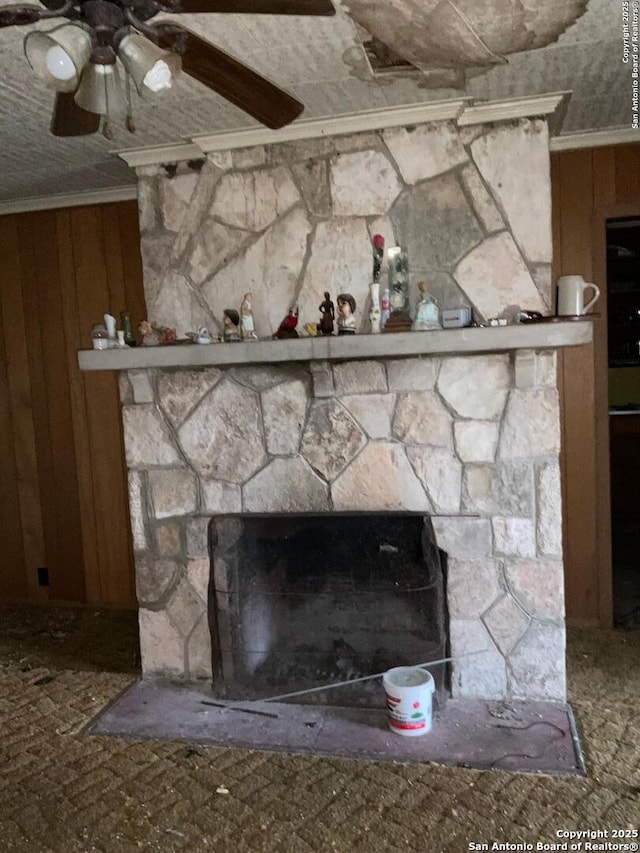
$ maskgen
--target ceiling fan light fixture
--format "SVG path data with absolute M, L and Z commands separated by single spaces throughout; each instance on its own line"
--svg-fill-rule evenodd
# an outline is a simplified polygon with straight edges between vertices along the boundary
M 33 32 L 27 35 L 24 41 L 24 49 L 27 60 L 35 72 L 47 83 L 60 91 L 74 91 L 78 84 L 82 71 L 90 57 L 92 48 L 92 40 L 90 34 L 81 26 L 74 24 L 64 24 L 48 32 Z
M 180 56 L 172 52 L 163 50 L 144 37 L 134 32 L 123 37 L 118 49 L 118 57 L 133 80 L 139 94 L 144 97 L 158 95 L 171 88 L 174 79 L 181 69 L 181 61 Z
M 118 112 L 124 112 L 126 107 L 121 76 L 117 64 L 106 65 L 90 63 L 84 70 L 74 99 L 76 104 L 86 111 L 102 115 L 112 115 Z

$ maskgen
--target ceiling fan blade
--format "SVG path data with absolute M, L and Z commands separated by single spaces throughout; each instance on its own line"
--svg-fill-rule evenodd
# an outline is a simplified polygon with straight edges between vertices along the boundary
M 304 108 L 302 103 L 233 57 L 186 29 L 172 24 L 168 30 L 159 25 L 157 30 L 160 34 L 159 43 L 164 48 L 177 48 L 182 54 L 182 70 L 270 128 L 276 129 L 288 124 L 300 115 Z
M 56 98 L 50 129 L 53 136 L 68 137 L 88 135 L 97 132 L 100 126 L 101 115 L 87 111 L 79 107 L 75 102 L 73 93 L 58 92 Z
M 154 0 L 164 11 L 191 13 L 226 13 L 249 14 L 300 15 L 328 16 L 337 14 L 331 0 Z
M 46 10 L 40 7 L 27 5 L 12 5 L 0 7 L 0 27 L 17 26 L 29 24 L 36 22 L 46 15 Z

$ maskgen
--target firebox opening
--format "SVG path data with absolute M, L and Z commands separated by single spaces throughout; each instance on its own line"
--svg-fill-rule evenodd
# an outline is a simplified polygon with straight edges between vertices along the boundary
M 220 698 L 236 700 L 259 699 L 370 675 L 392 667 L 439 659 L 448 656 L 448 622 L 446 608 L 446 555 L 438 549 L 430 517 L 418 512 L 333 513 L 317 514 L 282 514 L 219 516 L 211 520 L 209 530 L 210 573 L 209 592 L 209 617 L 213 654 L 213 691 Z M 300 697 L 294 701 L 343 706 L 382 707 L 385 702 L 377 679 Z M 431 666 L 441 705 L 447 693 L 446 665 Z

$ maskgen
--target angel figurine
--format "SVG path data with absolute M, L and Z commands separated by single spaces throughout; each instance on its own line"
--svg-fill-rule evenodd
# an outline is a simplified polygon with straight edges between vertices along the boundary
M 255 329 L 252 307 L 252 293 L 247 291 L 244 295 L 240 310 L 240 314 L 241 336 L 243 341 L 257 340 L 257 335 Z

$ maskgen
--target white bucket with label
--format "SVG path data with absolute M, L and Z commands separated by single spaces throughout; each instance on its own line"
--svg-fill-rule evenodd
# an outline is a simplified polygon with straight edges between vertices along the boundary
M 388 670 L 383 677 L 383 685 L 385 692 L 388 711 L 388 723 L 390 730 L 402 736 L 413 737 L 422 735 L 431 730 L 432 718 L 433 694 L 435 690 L 435 684 L 432 675 L 424 668 L 403 666 Z

